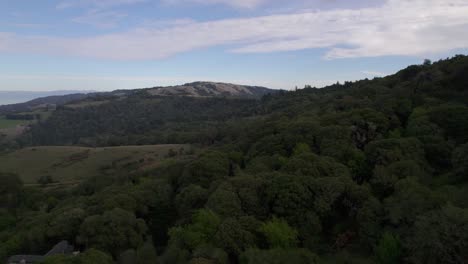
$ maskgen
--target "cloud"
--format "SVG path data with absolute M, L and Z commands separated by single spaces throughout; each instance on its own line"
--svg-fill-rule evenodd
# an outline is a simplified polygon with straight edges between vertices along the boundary
M 117 6 L 138 4 L 150 1 L 148 0 L 65 0 L 60 2 L 59 2 L 57 6 L 55 7 L 58 9 L 65 9 L 79 7 L 85 7 L 104 8 L 108 8 Z
M 224 5 L 241 9 L 255 9 L 261 7 L 266 7 L 268 13 L 278 13 L 282 11 L 288 11 L 302 9 L 330 9 L 347 7 L 355 9 L 370 6 L 376 6 L 386 1 L 387 0 L 347 0 L 343 1 L 331 0 L 258 0 L 161 0 L 163 3 L 175 5 L 186 4 L 190 3 L 194 4 L 209 5 Z
M 166 3 L 172 4 L 191 3 L 205 4 L 206 5 L 221 4 L 230 6 L 238 8 L 242 8 L 251 9 L 255 8 L 269 1 L 267 0 L 162 0 Z
M 58 9 L 83 8 L 89 9 L 83 15 L 73 18 L 72 21 L 78 23 L 91 25 L 103 29 L 107 29 L 112 28 L 117 26 L 119 21 L 120 21 L 129 15 L 120 12 L 112 11 L 112 8 L 125 5 L 131 5 L 143 3 L 150 1 L 148 0 L 81 0 L 63 0 L 55 7 Z
M 358 9 L 339 9 L 291 14 L 276 15 L 248 18 L 218 20 L 205 22 L 187 21 L 183 23 L 169 23 L 165 26 L 145 26 L 128 31 L 91 37 L 72 38 L 43 36 L 26 36 L 0 32 L 0 52 L 24 52 L 121 60 L 152 60 L 165 58 L 173 55 L 198 49 L 219 46 L 228 47 L 229 52 L 242 53 L 263 53 L 322 48 L 328 49 L 323 58 L 331 59 L 396 55 L 419 56 L 448 51 L 468 47 L 468 2 L 464 0 L 388 0 L 383 6 Z
M 114 11 L 103 11 L 96 9 L 92 9 L 87 12 L 83 15 L 73 18 L 72 21 L 78 23 L 92 25 L 96 27 L 105 29 L 108 28 L 112 28 L 117 26 L 119 21 L 128 16 L 127 14 L 122 13 Z

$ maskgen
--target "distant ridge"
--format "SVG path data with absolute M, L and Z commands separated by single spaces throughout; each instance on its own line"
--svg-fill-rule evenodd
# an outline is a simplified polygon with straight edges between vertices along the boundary
M 261 98 L 263 95 L 275 93 L 279 90 L 275 90 L 258 86 L 251 86 L 234 84 L 217 82 L 199 82 L 187 83 L 183 85 L 163 87 L 155 87 L 147 90 L 149 94 L 157 96 L 179 96 L 202 97 L 228 97 L 251 98 Z
M 21 103 L 14 104 L 0 105 L 0 114 L 3 114 L 13 112 L 18 112 L 29 111 L 41 106 L 50 105 L 62 105 L 72 101 L 86 99 L 90 94 L 80 93 L 73 93 L 71 94 L 50 96 L 42 97 L 25 102 Z
M 276 90 L 258 86 L 252 86 L 215 82 L 202 82 L 200 81 L 176 86 L 158 87 L 139 89 L 117 90 L 110 92 L 74 91 L 38 92 L 34 93 L 38 96 L 34 99 L 20 103 L 2 105 L 0 100 L 0 114 L 12 112 L 30 111 L 32 109 L 46 105 L 55 105 L 59 106 L 73 102 L 88 99 L 92 100 L 97 97 L 125 97 L 137 93 L 146 93 L 151 96 L 178 96 L 201 97 L 222 97 L 252 99 L 258 99 L 267 94 L 277 93 L 280 90 Z M 28 92 L 0 92 L 0 98 L 15 93 L 19 94 Z M 55 95 L 50 95 L 50 93 L 58 93 Z
M 27 102 L 34 99 L 52 96 L 60 96 L 72 94 L 85 94 L 94 92 L 95 91 L 73 90 L 58 90 L 54 91 L 0 91 L 0 105 L 16 104 L 21 103 Z

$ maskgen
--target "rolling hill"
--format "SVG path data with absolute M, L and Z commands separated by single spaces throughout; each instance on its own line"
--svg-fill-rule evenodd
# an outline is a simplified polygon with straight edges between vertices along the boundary
M 85 94 L 93 92 L 90 91 L 66 90 L 61 91 L 0 91 L 0 106 L 4 105 L 19 104 L 27 102 L 38 98 L 55 97 L 55 98 L 72 94 Z M 49 99 L 53 101 L 53 98 Z
M 272 94 L 278 92 L 277 90 L 270 89 L 263 87 L 253 86 L 249 86 L 225 83 L 213 82 L 195 82 L 193 83 L 188 83 L 183 85 L 166 87 L 155 87 L 147 90 L 148 93 L 154 96 L 179 96 L 202 97 L 224 97 L 247 98 L 260 98 L 267 94 Z

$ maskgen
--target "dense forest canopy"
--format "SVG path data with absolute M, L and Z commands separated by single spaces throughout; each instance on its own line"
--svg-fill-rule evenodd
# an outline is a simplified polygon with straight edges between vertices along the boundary
M 150 96 L 142 90 L 124 99 L 107 98 L 101 103 L 79 107 L 61 106 L 48 118 L 35 124 L 16 141 L 4 145 L 5 149 L 42 145 L 74 145 L 98 147 L 157 144 L 191 144 L 197 149 L 191 152 L 175 152 L 157 167 L 142 173 L 121 170 L 98 177 L 89 177 L 76 186 L 65 189 L 48 189 L 26 186 L 16 174 L 2 173 L 0 179 L 0 261 L 14 254 L 34 253 L 40 255 L 60 240 L 68 240 L 84 253 L 77 256 L 56 256 L 46 259 L 44 263 L 359 263 L 467 263 L 468 254 L 468 57 L 459 55 L 450 59 L 414 65 L 388 77 L 334 85 L 322 89 L 310 88 L 264 96 L 261 100 L 246 99 L 171 97 Z

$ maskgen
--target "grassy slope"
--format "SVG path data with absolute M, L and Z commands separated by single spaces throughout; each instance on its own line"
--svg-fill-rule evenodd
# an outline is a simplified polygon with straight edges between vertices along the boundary
M 10 138 L 13 138 L 23 133 L 25 129 L 28 125 L 32 124 L 38 121 L 26 120 L 10 120 L 5 118 L 5 116 L 0 116 L 0 136 L 2 135 L 6 136 Z M 53 112 L 52 111 L 48 111 L 36 110 L 37 111 L 27 112 L 22 113 L 25 114 L 38 114 L 41 116 L 41 120 L 45 120 L 51 116 Z
M 135 167 L 140 169 L 145 168 L 152 168 L 157 165 L 160 161 L 166 157 L 170 149 L 178 151 L 182 148 L 188 150 L 190 146 L 184 145 L 150 145 L 146 146 L 127 146 L 115 147 L 95 148 L 73 147 L 69 146 L 59 147 L 35 147 L 22 149 L 17 151 L 0 156 L 0 171 L 18 174 L 26 185 L 36 184 L 40 176 L 49 175 L 56 181 L 63 183 L 76 183 L 85 177 L 96 176 L 102 175 L 106 171 L 124 169 L 130 170 Z
M 18 125 L 22 124 L 26 124 L 31 121 L 19 120 L 10 120 L 3 118 L 5 117 L 0 116 L 0 129 L 3 129 L 15 127 Z

